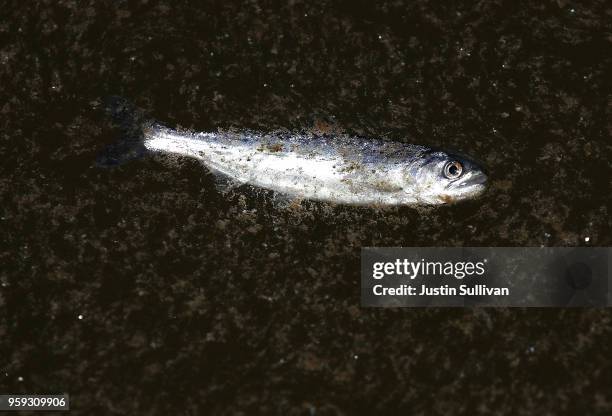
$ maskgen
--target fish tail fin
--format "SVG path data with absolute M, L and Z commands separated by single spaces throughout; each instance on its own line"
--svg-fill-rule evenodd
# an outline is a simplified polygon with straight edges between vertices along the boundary
M 107 146 L 103 150 L 96 158 L 96 165 L 104 167 L 110 167 L 120 165 L 132 160 L 141 158 L 147 154 L 148 152 L 144 144 L 145 138 L 145 129 L 153 124 L 152 120 L 146 118 L 141 110 L 138 109 L 126 99 L 116 96 L 112 96 L 104 100 L 104 107 L 106 112 L 110 117 L 113 124 L 120 130 L 120 137 L 118 141 Z

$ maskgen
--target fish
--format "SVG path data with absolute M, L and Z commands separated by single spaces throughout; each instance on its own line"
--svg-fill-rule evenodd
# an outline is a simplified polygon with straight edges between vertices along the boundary
M 211 171 L 229 179 L 237 184 L 248 184 L 273 191 L 291 198 L 314 200 L 347 205 L 409 206 L 449 204 L 478 197 L 486 190 L 487 176 L 481 167 L 470 158 L 458 154 L 403 142 L 343 135 L 321 134 L 310 132 L 259 132 L 250 130 L 238 131 L 195 132 L 189 130 L 173 129 L 153 120 L 139 121 L 137 117 L 123 115 L 124 123 L 128 124 L 132 133 L 131 149 L 140 149 L 133 154 L 140 156 L 147 153 L 173 154 L 197 159 Z M 122 113 L 114 109 L 115 115 Z

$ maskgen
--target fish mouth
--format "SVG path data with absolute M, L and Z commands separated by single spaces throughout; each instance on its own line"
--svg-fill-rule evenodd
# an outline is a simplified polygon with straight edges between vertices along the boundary
M 488 180 L 487 174 L 486 176 L 483 172 L 479 173 L 469 181 L 469 185 L 481 185 L 484 189 L 486 186 L 486 184 Z
M 483 194 L 486 189 L 486 186 L 484 182 L 482 183 L 474 184 L 470 186 L 470 188 L 471 196 L 474 197 L 478 196 L 482 194 Z
M 481 172 L 471 173 L 464 178 L 464 179 L 459 181 L 454 184 L 454 186 L 459 188 L 468 187 L 479 187 L 486 188 L 486 184 L 488 180 L 487 175 Z
M 482 194 L 486 189 L 486 184 L 488 179 L 487 175 L 481 172 L 470 172 L 463 178 L 448 185 L 448 191 L 456 196 L 460 199 L 473 198 Z

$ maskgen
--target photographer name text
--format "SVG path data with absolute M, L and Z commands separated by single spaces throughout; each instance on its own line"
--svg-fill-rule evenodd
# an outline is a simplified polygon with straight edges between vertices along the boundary
M 392 262 L 377 262 L 372 265 L 372 278 L 378 281 L 382 279 L 397 278 L 407 278 L 411 280 L 427 277 L 434 279 L 449 277 L 458 280 L 466 278 L 478 278 L 483 279 L 486 271 L 486 259 L 474 262 L 453 262 L 427 261 L 423 260 L 414 262 L 407 259 L 398 259 Z M 423 284 L 401 284 L 390 288 L 382 284 L 375 284 L 372 288 L 373 294 L 377 296 L 510 296 L 510 290 L 506 287 L 490 287 L 484 284 L 462 284 L 457 287 L 446 284 L 429 285 Z

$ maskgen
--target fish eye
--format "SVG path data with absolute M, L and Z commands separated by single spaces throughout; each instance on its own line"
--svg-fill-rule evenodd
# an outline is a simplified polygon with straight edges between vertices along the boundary
M 449 179 L 456 179 L 461 176 L 461 175 L 463 171 L 463 167 L 461 163 L 457 161 L 452 161 L 447 163 L 444 167 L 444 176 Z

